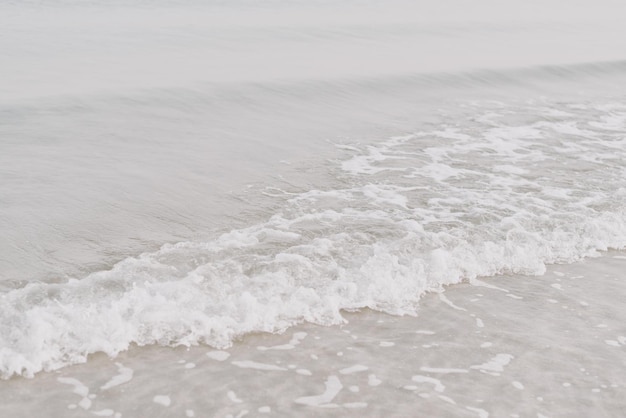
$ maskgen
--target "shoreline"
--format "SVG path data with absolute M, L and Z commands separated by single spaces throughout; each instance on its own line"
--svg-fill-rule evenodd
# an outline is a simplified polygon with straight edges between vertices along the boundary
M 45 409 L 51 417 L 94 416 L 132 417 L 137 416 L 294 416 L 480 416 L 621 416 L 626 410 L 626 368 L 621 360 L 626 350 L 626 313 L 621 305 L 626 295 L 626 282 L 620 277 L 626 266 L 626 252 L 613 251 L 574 264 L 549 266 L 545 276 L 501 276 L 447 287 L 444 293 L 426 295 L 421 301 L 418 316 L 394 316 L 368 310 L 343 314 L 348 323 L 333 328 L 302 323 L 281 334 L 251 334 L 238 341 L 229 350 L 216 350 L 207 346 L 169 348 L 156 346 L 134 347 L 111 360 L 104 355 L 90 356 L 88 363 L 67 367 L 55 372 L 37 374 L 34 379 L 13 378 L 0 385 L 6 411 L 13 417 L 30 416 Z

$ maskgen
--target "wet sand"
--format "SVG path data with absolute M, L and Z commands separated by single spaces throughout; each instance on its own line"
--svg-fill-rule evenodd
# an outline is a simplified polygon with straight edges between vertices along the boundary
M 346 324 L 329 328 L 304 323 L 281 334 L 250 334 L 225 351 L 205 346 L 188 348 L 134 347 L 113 360 L 103 355 L 92 356 L 87 363 L 37 375 L 33 379 L 15 378 L 0 383 L 3 417 L 81 417 L 88 416 L 143 417 L 353 416 L 420 417 L 626 417 L 626 294 L 626 252 L 610 252 L 575 264 L 550 266 L 544 276 L 502 276 L 450 287 L 440 294 L 428 294 L 422 299 L 418 317 L 397 317 L 367 310 L 345 314 Z

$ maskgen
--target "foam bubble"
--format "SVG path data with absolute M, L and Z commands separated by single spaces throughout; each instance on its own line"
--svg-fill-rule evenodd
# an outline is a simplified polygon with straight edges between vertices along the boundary
M 163 406 L 168 407 L 171 405 L 171 400 L 169 396 L 165 395 L 157 395 L 153 397 L 153 402 Z
M 501 354 L 498 354 L 488 362 L 478 365 L 470 366 L 470 369 L 476 369 L 484 373 L 490 374 L 498 377 L 503 370 L 505 366 L 509 364 L 514 357 L 510 354 L 499 353 Z
M 115 412 L 114 410 L 108 409 L 102 409 L 104 410 L 95 411 L 91 411 L 91 414 L 98 416 L 113 416 Z
M 514 387 L 520 390 L 522 390 L 524 389 L 524 385 L 520 382 L 516 381 L 513 381 L 512 384 Z
M 230 401 L 234 403 L 242 403 L 243 401 L 242 399 L 238 398 L 238 397 L 234 391 L 231 390 L 227 392 L 227 396 Z
M 101 390 L 107 390 L 113 387 L 129 382 L 133 377 L 133 370 L 129 368 L 125 367 L 120 363 L 116 363 L 118 370 L 118 374 L 112 378 L 102 386 L 101 385 Z
M 340 370 L 339 373 L 342 374 L 351 374 L 369 370 L 367 366 L 357 364 Z
M 382 382 L 381 380 L 377 378 L 375 374 L 372 374 L 368 375 L 368 385 L 371 386 L 377 386 L 381 384 Z
M 425 372 L 434 373 L 448 374 L 453 373 L 451 374 L 460 373 L 466 373 L 470 372 L 466 369 L 454 368 L 442 368 L 424 367 L 420 367 L 420 370 Z
M 445 386 L 443 385 L 439 379 L 436 379 L 431 377 L 419 375 L 416 375 L 412 377 L 412 381 L 419 383 L 428 383 L 433 385 L 436 392 L 442 392 L 445 390 Z
M 304 397 L 297 398 L 294 402 L 305 405 L 312 406 L 326 406 L 330 405 L 339 392 L 342 390 L 343 386 L 337 376 L 332 375 L 327 378 L 325 385 L 325 391 L 321 395 Z
M 230 357 L 230 353 L 227 352 L 227 351 L 216 350 L 205 353 L 208 357 L 214 360 L 220 361 L 224 361 Z
M 251 361 L 233 361 L 232 364 L 238 367 L 243 368 L 247 368 L 259 370 L 270 371 L 284 371 L 288 370 L 286 368 L 270 364 L 263 363 Z

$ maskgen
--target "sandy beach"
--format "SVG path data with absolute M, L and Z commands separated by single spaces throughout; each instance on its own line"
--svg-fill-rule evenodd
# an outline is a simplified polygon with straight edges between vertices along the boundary
M 626 252 L 611 252 L 570 265 L 552 265 L 544 276 L 503 276 L 448 287 L 444 292 L 427 294 L 421 301 L 418 317 L 392 316 L 368 310 L 344 314 L 345 325 L 327 327 L 305 324 L 291 328 L 282 334 L 252 334 L 236 342 L 230 349 L 218 350 L 203 345 L 189 348 L 136 347 L 112 360 L 103 355 L 92 356 L 87 364 L 68 367 L 56 372 L 38 374 L 35 379 L 14 378 L 0 385 L 4 414 L 14 417 L 53 416 L 173 417 L 314 416 L 459 417 L 622 417 L 626 412 L 626 314 L 622 305 L 626 295 Z

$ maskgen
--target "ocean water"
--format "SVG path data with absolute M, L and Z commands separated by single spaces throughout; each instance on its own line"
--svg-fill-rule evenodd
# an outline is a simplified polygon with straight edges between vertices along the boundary
M 204 351 L 231 349 L 260 333 L 282 334 L 303 323 L 330 326 L 331 334 L 347 321 L 347 313 L 365 309 L 410 318 L 417 330 L 423 324 L 436 327 L 437 309 L 422 310 L 423 298 L 462 283 L 479 286 L 515 277 L 519 282 L 543 276 L 554 263 L 572 267 L 583 259 L 626 248 L 626 34 L 617 2 L 533 2 L 524 4 L 444 2 L 246 2 L 43 1 L 2 3 L 0 12 L 0 376 L 13 382 L 68 368 L 105 354 L 114 360 L 130 350 L 135 358 L 166 358 L 181 347 L 199 347 Z M 328 405 L 341 388 L 330 377 L 325 381 L 327 396 L 296 398 L 298 406 Z M 499 373 L 512 358 L 500 353 L 490 365 L 475 370 Z M 68 376 L 56 382 L 81 394 L 87 387 Z M 119 362 L 120 378 L 103 389 L 130 381 L 132 374 Z M 441 394 L 437 379 L 420 374 L 412 383 L 431 384 Z M 599 416 L 618 416 L 625 406 L 617 402 Z M 81 406 L 73 411 L 90 412 L 89 389 Z M 485 417 L 486 410 L 470 405 L 464 412 Z M 609 346 L 623 350 L 626 340 L 617 335 Z M 207 416 L 227 416 L 227 411 L 206 407 Z M 606 315 L 625 317 L 615 301 Z M 595 265 L 581 280 L 591 289 Z M 294 332 L 291 347 L 308 335 Z M 273 371 L 254 362 L 236 364 Z M 363 404 L 346 402 L 344 408 L 363 408 Z M 170 406 L 166 395 L 153 403 Z M 167 383 L 167 376 L 155 375 L 156 382 Z M 115 407 L 102 415 L 122 414 Z

